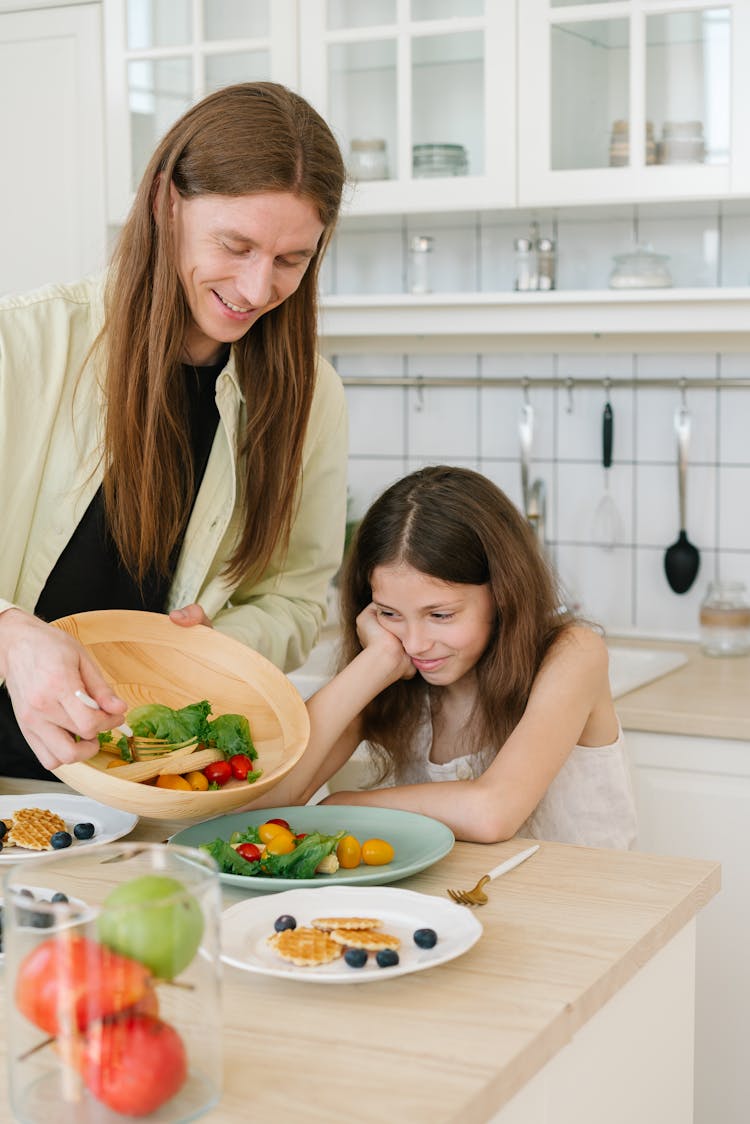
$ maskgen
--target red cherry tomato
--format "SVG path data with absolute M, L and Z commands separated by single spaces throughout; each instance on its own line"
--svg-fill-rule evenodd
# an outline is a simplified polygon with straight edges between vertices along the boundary
M 244 842 L 236 848 L 238 854 L 248 861 L 251 862 L 256 862 L 260 860 L 262 854 L 259 848 L 254 844 L 250 842 Z
M 232 776 L 232 770 L 228 761 L 217 761 L 206 766 L 202 771 L 206 777 L 210 784 L 216 784 L 222 787 Z
M 298 833 L 294 836 L 297 840 L 301 840 L 307 837 L 308 833 Z
M 240 780 L 245 780 L 252 767 L 252 761 L 246 754 L 238 753 L 229 758 L 229 765 L 234 778 Z
M 279 825 L 290 831 L 290 825 L 285 819 L 281 818 L 273 818 L 266 821 L 267 823 L 271 823 Z

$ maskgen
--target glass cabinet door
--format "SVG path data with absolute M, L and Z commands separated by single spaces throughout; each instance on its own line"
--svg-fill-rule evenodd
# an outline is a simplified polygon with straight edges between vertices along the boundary
M 469 207 L 493 196 L 494 205 L 511 205 L 515 200 L 514 119 L 514 5 L 506 0 L 307 0 L 299 6 L 301 39 L 307 46 L 300 58 L 302 91 L 329 121 L 340 144 L 354 185 L 352 208 L 353 212 Z
M 192 103 L 222 86 L 242 81 L 275 80 L 293 86 L 297 78 L 295 0 L 107 0 L 105 10 L 109 99 L 108 125 L 110 221 L 121 222 L 152 152 L 161 136 Z
M 709 3 L 691 0 L 599 0 L 594 13 L 586 0 L 525 0 L 519 7 L 519 202 L 540 204 L 722 195 L 732 191 L 732 166 L 741 159 L 744 142 L 735 116 L 742 77 L 738 72 L 736 43 L 742 26 L 747 44 L 748 0 Z

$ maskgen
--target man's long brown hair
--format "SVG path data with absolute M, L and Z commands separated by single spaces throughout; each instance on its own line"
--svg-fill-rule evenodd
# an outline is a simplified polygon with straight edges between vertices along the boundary
M 231 582 L 263 571 L 276 547 L 286 548 L 300 482 L 303 444 L 315 385 L 317 326 L 317 285 L 320 260 L 330 240 L 341 202 L 345 171 L 339 148 L 327 124 L 305 100 L 278 84 L 257 82 L 223 88 L 192 107 L 165 135 L 149 163 L 114 254 L 105 292 L 105 325 L 98 342 L 106 365 L 106 397 L 104 494 L 109 525 L 124 562 L 132 574 L 142 580 L 151 566 L 168 574 L 170 556 L 189 518 L 195 478 L 188 437 L 186 394 L 181 369 L 191 313 L 177 271 L 171 222 L 155 221 L 155 214 L 168 215 L 171 183 L 185 199 L 207 194 L 239 196 L 272 191 L 293 193 L 314 203 L 325 229 L 297 291 L 262 317 L 233 348 L 240 386 L 246 401 L 247 420 L 239 448 L 244 522 L 224 571 Z
M 561 607 L 559 591 L 528 523 L 504 493 L 482 474 L 458 467 L 436 466 L 419 470 L 395 483 L 372 505 L 356 533 L 341 580 L 341 613 L 344 626 L 341 663 L 344 667 L 362 648 L 356 629 L 356 617 L 372 600 L 371 579 L 376 566 L 406 564 L 426 575 L 445 582 L 490 586 L 496 614 L 491 640 L 476 666 L 477 701 L 466 735 L 465 753 L 481 753 L 490 760 L 500 749 L 521 718 L 540 665 L 556 638 L 571 624 L 572 617 Z M 428 695 L 434 710 L 439 706 L 440 688 L 431 688 L 420 676 L 396 682 L 375 698 L 363 712 L 363 736 L 380 756 L 381 779 L 407 759 Z

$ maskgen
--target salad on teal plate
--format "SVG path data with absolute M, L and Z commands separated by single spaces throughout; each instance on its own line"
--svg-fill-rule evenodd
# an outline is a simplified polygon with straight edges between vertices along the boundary
M 184 829 L 171 837 L 169 843 L 200 848 L 213 856 L 219 867 L 221 882 L 250 891 L 277 892 L 295 888 L 338 885 L 374 885 L 394 882 L 425 869 L 450 853 L 455 841 L 452 831 L 440 821 L 414 813 L 382 808 L 339 805 L 306 805 L 265 809 L 223 816 Z M 377 865 L 338 866 L 334 856 L 342 839 L 352 835 L 362 845 L 369 840 L 381 841 L 393 849 L 393 858 Z M 283 820 L 294 838 L 294 847 L 285 853 L 267 854 L 258 829 L 273 820 Z M 381 859 L 389 854 L 389 848 L 375 846 L 375 857 Z

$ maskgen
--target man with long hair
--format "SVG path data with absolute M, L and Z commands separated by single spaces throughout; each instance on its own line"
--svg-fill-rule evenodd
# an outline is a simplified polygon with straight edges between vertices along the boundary
M 286 671 L 304 662 L 324 619 L 327 586 L 341 559 L 346 507 L 346 418 L 343 388 L 333 369 L 317 355 L 317 285 L 320 262 L 337 220 L 346 175 L 340 151 L 327 125 L 305 100 L 278 84 L 257 82 L 223 88 L 189 109 L 160 142 L 144 174 L 105 279 L 46 289 L 0 302 L 0 679 L 0 773 L 45 777 L 56 765 L 86 758 L 97 750 L 96 734 L 121 720 L 124 710 L 80 644 L 45 622 L 73 613 L 111 607 L 167 612 L 178 625 L 211 624 L 261 652 Z M 82 704 L 80 691 L 96 699 L 98 711 Z

